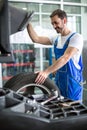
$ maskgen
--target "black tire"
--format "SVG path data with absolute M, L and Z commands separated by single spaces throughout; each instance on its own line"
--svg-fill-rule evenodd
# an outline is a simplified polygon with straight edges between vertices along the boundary
M 55 91 L 57 95 L 60 96 L 60 92 L 57 86 L 56 85 L 51 79 L 47 78 L 43 84 L 41 85 L 40 85 L 35 84 L 35 80 L 38 74 L 36 73 L 30 72 L 32 73 L 20 73 L 14 76 L 9 80 L 5 83 L 4 88 L 8 88 L 16 92 L 25 86 L 26 87 L 27 85 L 27 89 L 26 93 L 33 94 L 34 93 L 34 89 L 35 85 L 36 85 L 36 87 L 40 88 L 43 93 L 45 94 L 49 94 L 49 96 L 55 95 Z M 33 85 L 34 83 L 34 87 Z

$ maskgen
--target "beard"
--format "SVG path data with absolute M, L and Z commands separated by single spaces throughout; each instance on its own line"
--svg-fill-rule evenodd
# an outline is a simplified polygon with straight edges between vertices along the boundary
M 65 26 L 63 24 L 62 27 L 56 27 L 55 29 L 57 33 L 63 33 L 63 32 L 65 28 Z
M 58 27 L 56 28 L 55 29 L 57 33 L 62 33 L 63 29 L 63 28 Z

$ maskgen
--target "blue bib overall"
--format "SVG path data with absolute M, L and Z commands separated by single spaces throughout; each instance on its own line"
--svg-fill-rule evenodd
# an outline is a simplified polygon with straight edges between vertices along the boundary
M 59 88 L 62 96 L 66 97 L 73 100 L 82 100 L 83 91 L 83 87 L 81 86 L 81 82 L 83 82 L 82 69 L 83 69 L 82 58 L 80 55 L 79 63 L 78 63 L 81 68 L 79 69 L 76 68 L 74 64 L 72 59 L 69 60 L 67 64 L 66 64 L 56 72 L 55 80 L 57 85 Z M 73 33 L 67 40 L 64 45 L 62 49 L 61 48 L 57 48 L 58 39 L 56 39 L 54 46 L 54 51 L 56 60 L 61 57 L 64 53 L 66 49 L 68 46 L 70 38 L 76 33 Z

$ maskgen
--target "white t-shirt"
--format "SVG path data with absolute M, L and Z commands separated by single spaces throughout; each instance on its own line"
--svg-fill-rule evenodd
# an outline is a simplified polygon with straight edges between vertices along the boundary
M 78 64 L 79 59 L 82 52 L 83 46 L 83 38 L 81 34 L 77 33 L 75 33 L 70 39 L 68 46 L 69 47 L 74 47 L 78 49 L 78 52 L 75 54 L 74 55 L 72 58 L 73 61 L 75 66 L 79 69 L 80 69 L 80 66 Z M 70 36 L 73 32 L 70 33 L 70 34 L 66 36 L 62 36 L 59 34 L 50 38 L 51 43 L 54 44 L 55 41 L 58 36 L 59 41 L 58 39 L 58 42 L 57 47 L 59 48 L 63 48 L 64 45 L 66 41 Z

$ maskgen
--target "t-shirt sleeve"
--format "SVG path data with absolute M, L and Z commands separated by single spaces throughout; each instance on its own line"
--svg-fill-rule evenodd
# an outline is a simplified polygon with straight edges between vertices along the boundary
M 49 39 L 52 45 L 54 44 L 56 39 L 58 36 L 59 35 L 51 35 L 53 36 L 49 36 Z
M 71 47 L 75 47 L 76 48 L 81 52 L 82 52 L 83 46 L 83 38 L 81 34 L 77 33 L 75 34 L 73 34 L 75 35 L 71 37 L 70 41 L 68 46 Z

